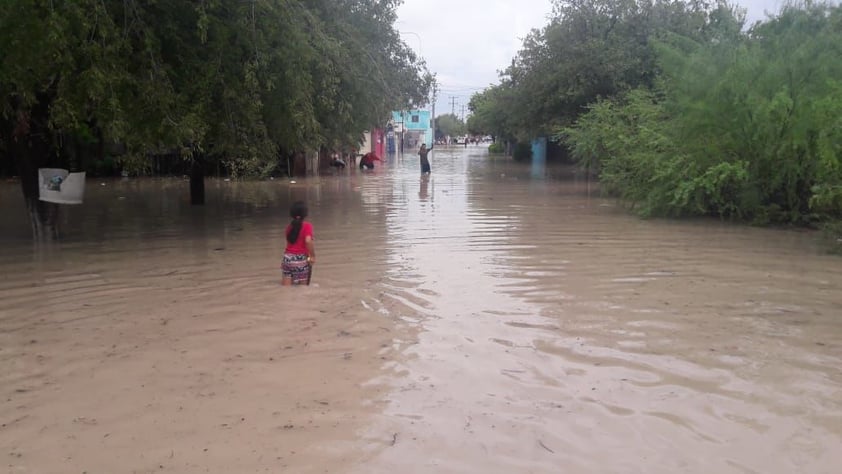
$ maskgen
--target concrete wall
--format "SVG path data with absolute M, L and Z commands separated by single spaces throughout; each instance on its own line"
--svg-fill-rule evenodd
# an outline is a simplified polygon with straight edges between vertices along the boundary
M 433 137 L 431 117 L 431 112 L 427 110 L 410 110 L 408 111 L 393 111 L 391 120 L 396 136 L 400 136 L 403 133 L 404 138 L 410 137 L 413 141 L 417 139 L 427 144 L 428 147 L 433 145 Z M 408 144 L 404 151 L 408 149 Z M 399 137 L 396 141 L 400 142 Z

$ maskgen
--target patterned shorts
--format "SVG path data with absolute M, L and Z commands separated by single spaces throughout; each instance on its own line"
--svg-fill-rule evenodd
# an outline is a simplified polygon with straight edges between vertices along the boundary
M 311 267 L 307 260 L 307 255 L 303 254 L 289 254 L 285 253 L 283 257 L 282 270 L 284 278 L 292 278 L 293 284 L 306 284 L 310 275 Z

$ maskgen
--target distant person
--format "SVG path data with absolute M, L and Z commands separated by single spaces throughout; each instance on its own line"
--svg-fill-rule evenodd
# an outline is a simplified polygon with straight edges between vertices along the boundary
M 344 169 L 346 166 L 346 162 L 341 159 L 340 158 L 338 153 L 333 153 L 331 159 L 330 166 L 333 167 L 340 169 Z
M 421 169 L 422 174 L 431 174 L 431 168 L 430 163 L 428 159 L 428 155 L 429 151 L 433 149 L 432 145 L 428 150 L 425 143 L 422 144 L 419 150 L 419 154 Z
M 361 170 L 370 169 L 368 170 L 374 169 L 374 161 L 383 161 L 373 152 L 369 152 L 362 157 L 360 161 L 360 165 L 359 166 Z
M 304 284 L 309 285 L 312 273 L 312 268 L 315 263 L 315 257 L 313 227 L 311 223 L 304 220 L 308 214 L 306 203 L 297 200 L 290 208 L 291 223 L 287 227 L 285 233 L 287 243 L 283 257 L 282 268 L 282 285 L 287 286 Z

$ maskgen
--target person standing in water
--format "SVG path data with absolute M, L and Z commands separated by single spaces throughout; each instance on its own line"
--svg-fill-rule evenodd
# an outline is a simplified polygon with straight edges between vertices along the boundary
M 283 275 L 282 282 L 283 286 L 303 284 L 309 284 L 312 268 L 315 262 L 315 255 L 313 231 L 312 223 L 304 221 L 308 214 L 306 203 L 297 200 L 290 208 L 290 215 L 292 219 L 285 232 L 287 244 L 283 257 L 282 268 Z
M 426 143 L 422 143 L 418 154 L 420 158 L 421 172 L 423 174 L 430 174 L 431 170 L 430 163 L 428 159 L 428 155 L 429 151 L 433 149 L 432 145 L 429 150 L 428 148 L 427 150 Z

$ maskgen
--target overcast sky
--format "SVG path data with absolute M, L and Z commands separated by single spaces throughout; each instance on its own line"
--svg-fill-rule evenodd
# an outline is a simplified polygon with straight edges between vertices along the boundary
M 460 116 L 471 95 L 489 85 L 498 82 L 498 71 L 508 66 L 521 45 L 522 39 L 531 29 L 545 26 L 552 8 L 550 0 L 404 0 L 404 4 L 398 8 L 398 20 L 396 26 L 405 42 L 426 59 L 430 71 L 436 73 L 439 91 L 436 109 L 437 116 L 454 110 Z M 749 24 L 765 18 L 765 11 L 776 14 L 783 0 L 737 0 L 736 3 L 747 9 L 747 19 Z M 454 97 L 456 103 L 455 110 L 451 101 Z

